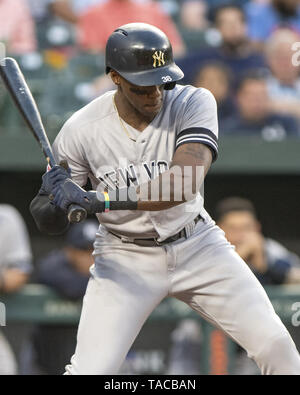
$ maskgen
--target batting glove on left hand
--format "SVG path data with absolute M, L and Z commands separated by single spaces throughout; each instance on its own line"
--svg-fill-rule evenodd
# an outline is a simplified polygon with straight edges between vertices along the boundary
M 105 203 L 98 200 L 96 196 L 96 192 L 88 192 L 83 189 L 77 184 L 69 178 L 64 181 L 59 183 L 54 187 L 53 192 L 54 197 L 53 202 L 56 206 L 61 208 L 67 214 L 68 208 L 71 204 L 77 204 L 86 210 L 88 214 L 91 214 L 103 212 L 105 209 Z

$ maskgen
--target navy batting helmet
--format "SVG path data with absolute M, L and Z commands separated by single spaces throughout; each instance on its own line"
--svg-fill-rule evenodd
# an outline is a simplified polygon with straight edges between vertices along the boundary
M 118 72 L 124 78 L 131 83 L 140 86 L 152 86 L 165 84 L 165 89 L 172 89 L 178 80 L 182 79 L 184 75 L 181 69 L 174 63 L 173 56 L 172 47 L 168 38 L 161 30 L 154 26 L 143 23 L 130 23 L 117 28 L 110 36 L 106 45 L 106 74 L 112 69 Z

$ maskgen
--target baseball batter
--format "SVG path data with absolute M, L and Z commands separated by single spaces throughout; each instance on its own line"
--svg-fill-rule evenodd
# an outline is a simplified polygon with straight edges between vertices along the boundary
M 56 159 L 64 165 L 54 167 L 44 175 L 42 187 L 30 207 L 39 229 L 50 234 L 63 232 L 68 227 L 67 208 L 72 203 L 79 204 L 90 213 L 96 213 L 100 223 L 94 246 L 94 265 L 91 270 L 91 277 L 84 300 L 75 354 L 66 369 L 66 374 L 116 374 L 148 316 L 165 297 L 171 296 L 183 301 L 203 317 L 224 331 L 247 351 L 250 358 L 254 359 L 263 374 L 300 374 L 300 358 L 292 339 L 274 310 L 264 290 L 246 264 L 238 255 L 203 207 L 203 197 L 200 192 L 204 177 L 218 154 L 218 128 L 216 102 L 211 93 L 205 89 L 175 85 L 184 75 L 174 62 L 170 42 L 163 32 L 147 24 L 135 23 L 123 26 L 114 31 L 108 40 L 106 48 L 106 65 L 116 89 L 101 96 L 73 115 L 62 128 L 53 145 Z M 90 178 L 94 190 L 87 192 L 82 188 Z

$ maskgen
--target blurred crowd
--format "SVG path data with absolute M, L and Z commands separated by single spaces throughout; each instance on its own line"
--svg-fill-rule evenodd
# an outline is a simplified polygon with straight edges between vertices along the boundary
M 156 25 L 169 36 L 177 61 L 185 73 L 184 84 L 190 84 L 208 89 L 214 94 L 218 104 L 221 136 L 259 136 L 268 141 L 280 141 L 287 137 L 300 137 L 300 91 L 299 66 L 300 0 L 104 0 L 0 0 L 0 42 L 5 43 L 7 54 L 21 58 L 21 65 L 30 78 L 40 77 L 45 80 L 44 88 L 47 92 L 47 98 L 41 109 L 43 116 L 52 113 L 52 119 L 58 111 L 73 112 L 103 92 L 113 88 L 110 79 L 104 75 L 104 53 L 105 43 L 110 33 L 117 27 L 126 23 L 139 21 Z M 64 104 L 51 106 L 51 93 L 54 101 Z

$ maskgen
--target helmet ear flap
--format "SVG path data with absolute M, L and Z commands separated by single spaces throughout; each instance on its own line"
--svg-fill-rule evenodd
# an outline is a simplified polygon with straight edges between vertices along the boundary
M 174 89 L 176 85 L 176 81 L 168 83 L 167 82 L 164 86 L 164 90 L 170 90 Z

